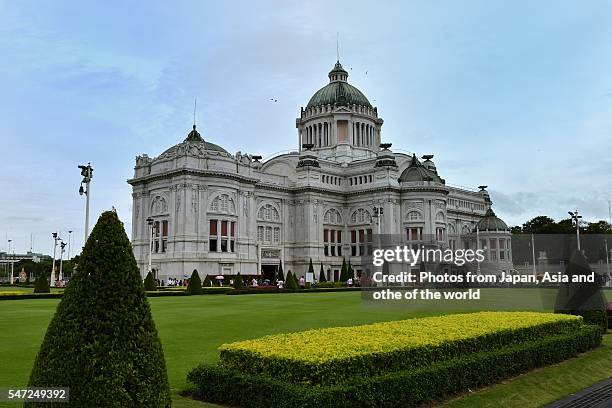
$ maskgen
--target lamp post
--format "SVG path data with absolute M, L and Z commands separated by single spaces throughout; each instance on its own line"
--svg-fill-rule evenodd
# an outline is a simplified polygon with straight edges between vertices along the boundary
M 61 241 L 60 244 L 60 261 L 59 276 L 58 278 L 61 283 L 63 279 L 63 255 L 65 248 L 65 247 L 67 244 L 65 242 Z
M 11 261 L 10 276 L 10 283 L 11 285 L 14 283 L 13 278 L 14 271 L 13 268 L 14 263 L 12 262 Z M 11 245 L 12 239 L 8 239 L 8 249 L 7 256 L 10 257 L 11 249 Z
M 71 250 L 71 235 L 73 231 L 71 230 L 68 231 L 69 236 L 68 243 L 68 259 L 70 262 Z
M 55 267 L 56 253 L 58 238 L 58 234 L 59 233 L 55 232 L 51 234 L 54 240 L 54 249 L 53 256 L 52 269 L 50 279 L 50 285 L 54 287 L 55 281 Z
M 577 248 L 580 252 L 581 248 L 580 241 L 579 229 L 581 216 L 579 214 L 577 209 L 576 208 L 575 212 L 568 212 L 568 213 L 571 217 L 571 219 L 575 222 L 576 226 L 577 246 Z
M 86 244 L 88 236 L 89 217 L 90 195 L 90 183 L 92 178 L 93 170 L 89 162 L 87 165 L 79 165 L 78 168 L 81 169 L 81 174 L 83 177 L 79 190 L 80 195 L 86 194 L 85 222 L 84 245 Z M 84 189 L 83 184 L 86 184 Z
M 153 227 L 154 221 L 152 217 L 148 217 L 146 220 L 149 227 L 149 239 L 148 268 L 148 272 L 152 272 L 152 247 L 153 231 Z

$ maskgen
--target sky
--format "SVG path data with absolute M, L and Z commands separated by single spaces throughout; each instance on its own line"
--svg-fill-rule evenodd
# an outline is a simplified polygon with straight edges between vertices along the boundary
M 184 139 L 192 126 L 194 98 L 198 99 L 196 119 L 201 136 L 233 153 L 238 151 L 270 157 L 278 152 L 297 149 L 296 117 L 314 93 L 328 82 L 327 74 L 336 61 L 336 37 L 339 32 L 340 60 L 349 73 L 349 81 L 366 95 L 384 119 L 382 140 L 393 143 L 393 150 L 433 154 L 439 173 L 450 184 L 471 187 L 488 185 L 497 215 L 513 226 L 540 214 L 566 219 L 568 210 L 578 209 L 587 220 L 608 219 L 608 201 L 612 193 L 612 57 L 612 1 L 362 1 L 340 2 L 318 1 L 114 1 L 0 1 L 0 251 L 8 249 L 6 239 L 12 239 L 12 251 L 25 252 L 33 245 L 34 252 L 53 253 L 52 231 L 58 231 L 65 241 L 71 229 L 73 254 L 83 245 L 85 200 L 77 194 L 81 179 L 77 165 L 91 162 L 94 169 L 91 191 L 92 225 L 102 211 L 115 207 L 127 230 L 131 230 L 131 188 L 125 181 L 132 177 L 135 156 L 145 153 L 155 156 Z

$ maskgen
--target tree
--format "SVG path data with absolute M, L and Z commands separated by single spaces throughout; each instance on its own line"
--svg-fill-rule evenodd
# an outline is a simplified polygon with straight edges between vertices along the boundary
M 144 281 L 144 287 L 146 291 L 156 291 L 157 289 L 157 285 L 155 280 L 152 274 L 153 273 L 149 271 Z
M 212 280 L 213 276 L 211 274 L 207 274 L 204 281 L 202 286 L 204 287 L 208 287 L 213 286 L 213 282 Z
M 321 262 L 320 269 L 319 278 L 319 282 L 326 282 L 326 278 L 324 272 L 323 264 Z
M 340 282 L 346 282 L 348 279 L 348 270 L 346 262 L 344 258 L 343 257 L 343 261 L 341 269 L 341 273 L 339 279 Z
M 309 262 L 308 273 L 312 274 L 313 277 L 314 275 L 314 269 L 312 261 L 312 258 L 310 258 Z
M 193 295 L 197 295 L 202 294 L 203 290 L 202 287 L 202 283 L 198 273 L 197 270 L 194 269 L 190 278 L 188 284 L 186 291 L 189 294 Z
M 82 253 L 78 268 L 67 287 L 48 328 L 30 375 L 28 387 L 70 387 L 70 400 L 63 407 L 103 406 L 140 407 L 171 407 L 171 400 L 164 355 L 132 248 L 123 225 L 113 210 L 102 214 L 87 241 Z M 46 406 L 45 404 L 27 403 L 26 406 Z
M 558 232 L 558 227 L 553 219 L 547 216 L 538 216 L 523 224 L 523 228 L 522 229 L 523 233 L 532 234 L 549 234 Z
M 239 271 L 238 273 L 235 277 L 233 286 L 235 290 L 236 289 L 240 289 L 244 288 L 244 281 Z
M 352 267 L 350 259 L 349 260 L 347 269 L 348 274 L 348 278 L 355 280 L 354 271 Z
M 42 272 L 38 277 L 35 282 L 34 291 L 34 293 L 50 293 L 50 288 L 47 275 L 46 272 Z
M 283 270 L 282 261 L 279 261 L 279 265 L 276 278 L 277 281 L 284 281 L 285 279 L 284 273 Z
M 592 234 L 612 234 L 612 229 L 609 223 L 605 221 L 601 220 L 600 221 L 589 223 L 585 229 L 585 233 Z
M 290 290 L 294 290 L 294 291 L 298 289 L 298 285 L 296 280 L 290 270 L 287 274 L 286 280 L 284 286 L 286 289 Z

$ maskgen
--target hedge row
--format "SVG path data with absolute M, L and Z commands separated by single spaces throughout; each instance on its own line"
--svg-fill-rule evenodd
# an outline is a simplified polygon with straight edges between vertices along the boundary
M 251 374 L 218 366 L 201 365 L 192 370 L 186 378 L 194 385 L 193 396 L 204 401 L 244 407 L 265 408 L 271 407 L 284 408 L 294 407 L 309 408 L 332 407 L 405 407 L 416 406 L 473 388 L 491 384 L 532 369 L 559 362 L 598 346 L 602 338 L 598 326 L 585 325 L 573 332 L 547 337 L 498 350 L 475 353 L 424 367 L 371 377 L 357 377 L 349 383 L 331 386 L 313 387 L 286 382 L 262 374 Z
M 527 312 L 479 312 L 386 322 L 359 326 L 330 328 L 267 336 L 257 339 L 225 344 L 220 347 L 220 362 L 222 366 L 255 374 L 264 374 L 290 381 L 327 385 L 339 383 L 356 376 L 370 376 L 426 365 L 436 361 L 443 361 L 467 354 L 500 348 L 544 337 L 576 330 L 583 324 L 580 316 Z

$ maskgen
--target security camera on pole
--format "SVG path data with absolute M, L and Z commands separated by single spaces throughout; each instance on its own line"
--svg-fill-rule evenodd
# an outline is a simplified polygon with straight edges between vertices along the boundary
M 88 236 L 89 216 L 90 194 L 90 183 L 92 178 L 93 170 L 89 162 L 87 165 L 79 165 L 78 168 L 81 169 L 81 174 L 83 177 L 79 190 L 79 195 L 86 195 L 85 225 L 84 240 L 84 246 L 87 241 Z

